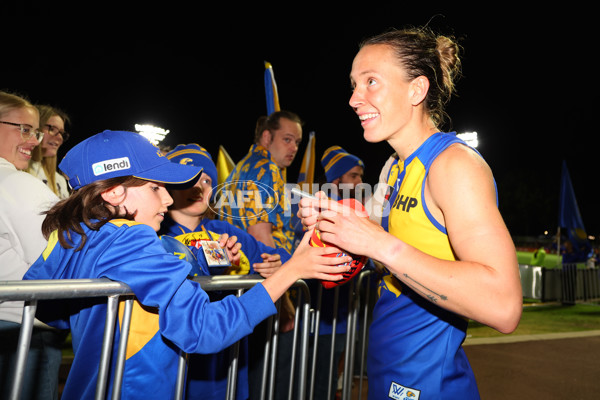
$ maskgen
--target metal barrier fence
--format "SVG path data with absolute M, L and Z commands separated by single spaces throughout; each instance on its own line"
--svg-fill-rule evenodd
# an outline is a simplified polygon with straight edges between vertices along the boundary
M 0 281 L 0 301 L 24 301 L 23 314 L 10 396 L 10 400 L 18 400 L 23 383 L 25 367 L 38 301 L 75 298 L 107 297 L 107 310 L 95 399 L 105 399 L 110 380 L 109 373 L 113 340 L 120 299 L 125 301 L 125 310 L 121 336 L 116 356 L 117 362 L 113 374 L 114 382 L 111 398 L 119 400 L 124 366 L 129 326 L 134 299 L 132 291 L 125 284 L 104 279 L 82 280 L 6 281 Z M 320 284 L 312 309 L 307 283 L 299 280 L 294 286 L 300 293 L 296 300 L 296 310 L 292 346 L 292 361 L 288 399 L 314 399 L 315 372 L 324 366 L 316 365 L 318 346 L 322 288 Z M 350 288 L 349 293 L 344 365 L 342 377 L 342 400 L 348 400 L 352 397 L 355 368 L 357 364 L 359 377 L 356 390 L 360 400 L 363 389 L 368 325 L 372 309 L 370 285 L 373 271 L 365 270 L 347 284 Z M 600 299 L 600 269 L 579 269 L 568 266 L 561 269 L 552 269 L 520 265 L 523 296 L 544 301 L 560 300 L 565 304 L 573 304 L 579 300 Z M 270 317 L 264 346 L 265 360 L 261 383 L 261 399 L 273 399 L 275 395 L 276 366 L 279 328 L 279 314 Z M 205 291 L 234 291 L 238 297 L 263 279 L 257 276 L 228 276 L 194 277 Z M 239 342 L 229 347 L 230 355 L 226 400 L 236 399 Z M 182 352 L 180 356 L 175 399 L 183 398 L 188 355 Z M 332 386 L 331 380 L 337 367 L 334 363 L 333 353 L 335 346 L 336 335 L 332 333 L 330 361 L 328 366 L 329 390 Z M 333 312 L 337 316 L 339 288 L 335 288 Z M 313 343 L 311 357 L 308 353 L 311 334 Z M 332 330 L 336 332 L 337 318 L 333 318 Z M 327 399 L 333 398 L 333 393 L 328 393 Z M 295 378 L 300 383 L 294 386 Z M 313 362 L 308 365 L 309 357 Z
M 600 279 L 599 270 L 595 269 L 581 269 L 575 264 L 564 264 L 559 272 L 561 283 L 561 303 L 567 305 L 574 305 L 578 301 L 588 301 L 600 298 Z
M 119 399 L 124 368 L 127 343 L 134 298 L 131 289 L 125 284 L 104 279 L 70 280 L 0 281 L 0 301 L 24 301 L 23 314 L 10 396 L 10 400 L 18 400 L 22 389 L 25 368 L 38 301 L 75 298 L 107 297 L 107 310 L 95 399 L 106 399 L 110 379 L 109 372 L 119 301 L 125 299 L 125 308 L 116 358 L 116 367 L 113 373 L 114 381 L 111 398 Z M 310 309 L 310 295 L 305 281 L 299 281 L 293 286 L 301 291 L 297 299 L 293 337 L 292 362 L 288 399 L 293 399 L 294 378 L 298 379 L 296 399 L 312 399 L 315 374 L 320 305 L 321 287 L 315 309 Z M 359 361 L 360 369 L 359 397 L 362 389 L 369 309 L 369 284 L 371 271 L 363 271 L 356 279 L 347 284 L 352 286 L 350 291 L 343 379 L 342 399 L 347 400 L 351 397 L 356 345 L 357 341 L 361 344 Z M 261 399 L 273 399 L 276 375 L 278 325 L 278 315 L 270 317 L 269 330 L 265 339 L 265 361 L 261 385 Z M 215 276 L 194 278 L 205 291 L 236 291 L 237 297 L 263 279 L 252 275 L 240 276 Z M 226 400 L 235 399 L 237 378 L 239 342 L 230 347 L 231 361 L 229 367 Z M 179 363 L 175 399 L 183 398 L 188 355 L 181 351 Z M 313 333 L 313 360 L 308 378 L 308 346 L 310 333 Z M 355 337 L 361 309 L 363 315 L 360 338 Z M 335 366 L 331 355 L 329 369 L 330 380 Z M 335 288 L 336 294 L 336 309 L 339 291 Z M 336 317 L 334 318 L 333 329 L 335 334 Z M 298 371 L 294 370 L 298 356 Z M 332 334 L 332 351 L 335 338 Z
M 555 301 L 559 301 L 563 304 L 568 305 L 576 304 L 577 301 L 588 301 L 600 299 L 600 269 L 596 268 L 580 268 L 575 264 L 565 264 L 560 268 L 547 268 L 539 266 L 519 265 L 523 292 L 523 297 L 540 300 L 542 302 Z

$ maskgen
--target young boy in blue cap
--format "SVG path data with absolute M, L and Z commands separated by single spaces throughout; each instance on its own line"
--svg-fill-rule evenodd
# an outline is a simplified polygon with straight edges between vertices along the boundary
M 217 186 L 217 170 L 210 154 L 206 149 L 195 143 L 178 145 L 171 151 L 165 155 L 171 162 L 199 167 L 203 169 L 200 178 L 193 187 L 169 191 L 175 202 L 171 205 L 159 232 L 159 235 L 168 235 L 176 238 L 191 248 L 192 252 L 202 241 L 218 239 L 222 233 L 237 237 L 237 242 L 241 244 L 240 264 L 231 266 L 225 273 L 230 274 L 238 274 L 259 273 L 264 277 L 270 276 L 281 264 L 290 258 L 290 254 L 282 248 L 274 248 L 265 245 L 243 230 L 227 222 L 215 218 L 219 211 L 215 208 L 214 199 Z M 213 269 L 208 268 L 204 273 L 209 275 Z
M 206 149 L 195 143 L 179 145 L 165 155 L 171 162 L 199 167 L 203 169 L 200 179 L 190 188 L 169 190 L 173 201 L 159 231 L 163 244 L 169 235 L 188 247 L 195 256 L 201 269 L 199 274 L 206 275 L 226 274 L 234 275 L 260 273 L 264 278 L 269 276 L 292 256 L 283 248 L 276 249 L 263 244 L 245 231 L 227 222 L 215 218 L 217 211 L 213 201 L 217 184 L 217 170 L 210 154 Z M 205 355 L 190 355 L 188 363 L 188 375 L 186 387 L 186 399 L 224 399 L 226 395 L 229 360 L 229 354 L 226 350 L 217 354 Z M 237 238 L 237 244 L 241 244 L 239 261 L 227 268 L 209 267 L 205 261 L 202 248 L 212 241 L 218 240 L 224 234 Z M 240 347 L 236 399 L 247 399 L 249 395 L 248 382 L 247 341 L 243 340 Z
M 340 260 L 322 256 L 340 250 L 309 247 L 307 235 L 292 258 L 274 274 L 239 297 L 229 296 L 218 302 L 211 302 L 198 283 L 188 279 L 191 265 L 166 251 L 156 234 L 172 201 L 166 187 L 193 184 L 200 175 L 200 168 L 172 163 L 148 140 L 136 133 L 119 131 L 104 131 L 81 142 L 68 152 L 59 166 L 68 178 L 74 192 L 70 197 L 59 202 L 48 211 L 41 230 L 48 240 L 47 248 L 26 274 L 24 279 L 86 279 L 105 278 L 126 283 L 136 295 L 129 336 L 121 396 L 123 400 L 136 398 L 159 399 L 173 398 L 179 349 L 189 353 L 212 353 L 224 349 L 250 333 L 259 322 L 276 312 L 274 302 L 298 279 L 310 278 L 340 280 L 342 271 L 334 265 Z M 63 315 L 58 315 L 56 308 L 44 310 L 43 301 L 38 310 L 38 318 L 54 326 L 71 329 L 74 354 L 73 364 L 62 395 L 62 399 L 94 398 L 106 311 L 106 303 L 73 299 L 64 302 Z M 118 344 L 120 334 L 117 330 L 114 344 Z M 111 372 L 110 391 L 113 385 Z M 230 248 L 232 243 L 223 243 Z M 113 349 L 113 364 L 116 357 Z

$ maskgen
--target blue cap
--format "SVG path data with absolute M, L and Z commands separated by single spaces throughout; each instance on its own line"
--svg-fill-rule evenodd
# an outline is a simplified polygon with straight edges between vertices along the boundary
M 203 168 L 203 172 L 207 174 L 212 180 L 212 185 L 213 193 L 217 183 L 217 170 L 210 154 L 207 150 L 198 144 L 193 143 L 185 145 L 181 144 L 175 147 L 173 150 L 166 154 L 166 157 L 172 162 L 180 164 L 191 165 Z
M 330 146 L 324 153 L 321 159 L 321 163 L 325 171 L 325 173 L 328 183 L 340 177 L 354 167 L 357 166 L 364 168 L 364 164 L 362 160 L 355 156 L 349 153 L 339 146 Z
M 161 153 L 160 149 L 143 136 L 134 132 L 106 130 L 82 141 L 69 150 L 59 165 L 60 170 L 65 173 L 73 190 L 80 188 L 96 181 L 125 176 L 132 176 L 140 179 L 174 185 L 189 183 L 201 175 L 202 169 L 197 167 L 179 165 L 172 163 Z

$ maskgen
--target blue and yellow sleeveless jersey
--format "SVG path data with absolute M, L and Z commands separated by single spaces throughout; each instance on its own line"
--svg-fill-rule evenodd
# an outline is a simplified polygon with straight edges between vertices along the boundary
M 369 357 L 367 369 L 369 376 L 369 399 L 391 398 L 400 399 L 480 399 L 472 370 L 462 347 L 466 334 L 467 320 L 427 300 L 386 271 L 379 288 L 379 298 L 374 309 L 373 322 L 370 329 Z M 395 162 L 390 170 L 388 184 L 394 190 L 387 206 L 388 216 L 383 219 L 382 223 L 390 233 L 417 249 L 441 259 L 455 260 L 445 227 L 430 214 L 424 196 L 425 181 L 430 167 L 437 156 L 449 146 L 455 143 L 465 143 L 450 133 L 437 133 L 428 138 L 407 160 Z
M 239 162 L 230 174 L 222 187 L 218 200 L 220 211 L 220 219 L 228 222 L 247 232 L 249 226 L 264 222 L 273 224 L 272 235 L 276 246 L 285 249 L 291 254 L 294 240 L 294 232 L 291 220 L 291 207 L 285 195 L 285 181 L 283 172 L 274 161 L 267 149 L 254 143 L 247 155 Z
M 197 283 L 187 279 L 191 266 L 165 250 L 153 229 L 148 226 L 125 220 L 112 220 L 96 231 L 81 225 L 88 239 L 80 251 L 60 247 L 55 231 L 49 239 L 47 248 L 25 275 L 23 279 L 86 279 L 105 278 L 126 283 L 136 295 L 128 343 L 121 399 L 170 399 L 174 395 L 179 349 L 189 353 L 215 353 L 227 347 L 249 334 L 258 323 L 277 311 L 264 287 L 260 283 L 240 297 L 228 296 L 221 301 L 211 303 L 206 292 Z M 102 298 L 90 298 L 48 302 L 40 302 L 37 317 L 53 326 L 71 330 L 74 359 L 63 393 L 62 399 L 83 399 L 94 398 L 106 313 L 106 300 Z M 107 393 L 111 393 L 114 365 L 120 334 L 118 328 L 114 339 L 110 386 Z M 80 244 L 80 235 L 71 232 L 75 248 Z

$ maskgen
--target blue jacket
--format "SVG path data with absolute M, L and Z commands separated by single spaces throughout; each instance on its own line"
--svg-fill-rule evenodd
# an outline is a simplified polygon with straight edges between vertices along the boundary
M 263 285 L 259 284 L 240 297 L 228 296 L 220 301 L 211 303 L 206 292 L 195 282 L 188 279 L 190 264 L 167 252 L 155 232 L 149 226 L 126 220 L 112 220 L 95 232 L 82 224 L 88 240 L 80 251 L 62 248 L 57 240 L 57 231 L 51 235 L 46 249 L 25 275 L 24 279 L 85 279 L 105 278 L 126 283 L 136 295 L 127 350 L 122 390 L 122 399 L 170 399 L 174 393 L 179 349 L 189 353 L 215 353 L 227 347 L 249 334 L 258 323 L 277 311 Z M 63 393 L 62 399 L 83 399 L 94 398 L 106 313 L 106 301 L 93 298 L 64 300 L 59 310 L 54 303 L 51 309 L 44 309 L 42 301 L 38 310 L 38 317 L 52 326 L 71 329 L 74 359 Z M 114 363 L 120 333 L 117 328 L 112 359 Z M 80 236 L 71 231 L 75 248 L 80 242 Z M 107 393 L 111 393 L 113 368 L 110 385 Z

